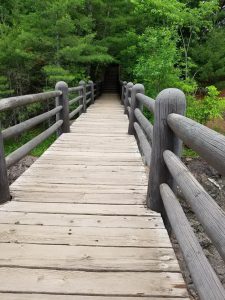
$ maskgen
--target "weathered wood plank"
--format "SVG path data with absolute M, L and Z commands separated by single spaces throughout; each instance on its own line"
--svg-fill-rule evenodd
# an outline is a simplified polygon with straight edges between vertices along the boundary
M 63 184 L 61 183 L 76 184 L 83 184 L 87 183 L 92 184 L 100 184 L 98 183 L 112 185 L 118 184 L 117 185 L 123 184 L 134 185 L 142 185 L 146 186 L 147 182 L 146 176 L 141 174 L 135 178 L 132 176 L 128 176 L 121 174 L 105 172 L 94 174 L 87 174 L 87 172 L 83 173 L 81 172 L 79 177 L 75 175 L 70 175 L 69 171 L 65 176 L 60 178 L 59 174 L 55 174 L 49 177 L 49 175 L 43 172 L 43 175 L 34 172 L 27 175 L 25 173 L 24 176 L 18 179 L 17 182 L 19 184 L 26 182 L 47 183 L 58 183 Z
M 18 294 L 2 293 L 0 293 L 0 298 L 6 300 L 140 300 L 144 300 L 142 296 L 138 297 L 120 297 L 114 296 L 116 297 L 106 296 L 88 296 L 70 295 L 60 294 L 62 295 L 56 294 L 53 295 L 49 294 L 29 294 L 31 293 L 26 294 L 22 293 Z M 157 297 L 158 298 L 152 297 L 145 297 L 144 299 L 147 300 L 163 300 L 167 299 L 170 300 L 187 300 L 190 298 L 177 298 L 165 297 L 161 298 Z
M 84 192 L 88 194 L 93 193 L 99 193 L 101 194 L 110 193 L 120 194 L 124 192 L 124 193 L 135 194 L 133 193 L 141 194 L 145 193 L 146 196 L 146 187 L 144 186 L 122 185 L 120 186 L 106 185 L 97 184 L 99 185 L 92 185 L 88 184 L 84 185 L 60 184 L 48 184 L 42 183 L 37 185 L 37 184 L 30 183 L 32 184 L 26 183 L 26 185 L 22 184 L 17 184 L 17 180 L 10 186 L 11 190 L 18 191 L 16 190 L 25 191 L 47 191 L 51 190 L 55 192 L 65 193 L 69 192 L 80 193 L 84 193 Z
M 32 191 L 32 196 L 30 191 L 18 190 L 15 191 L 11 188 L 11 193 L 14 201 L 33 202 L 38 202 L 71 203 L 81 203 L 86 204 L 84 203 L 95 204 L 110 204 L 121 205 L 121 204 L 125 205 L 129 204 L 130 205 L 145 204 L 146 200 L 146 196 L 143 192 L 143 194 L 120 193 L 101 193 L 103 194 L 97 193 L 87 193 L 83 192 L 79 193 L 73 192 L 68 192 L 70 191 L 64 192 L 36 191 Z
M 147 296 L 160 296 L 183 297 L 187 297 L 186 289 L 181 274 L 178 273 L 140 272 L 88 272 L 44 270 L 40 269 L 36 270 L 19 268 L 0 268 L 0 283 L 1 281 L 0 291 L 8 291 L 9 289 L 13 292 L 50 293 L 60 293 L 80 295 L 96 295 L 129 296 L 134 296 L 141 295 L 142 297 Z
M 83 270 L 90 271 L 128 271 L 169 272 L 179 272 L 179 267 L 173 249 L 169 248 L 162 248 L 158 249 L 154 248 L 137 248 L 101 247 L 68 246 L 60 245 L 42 245 L 20 244 L 1 244 L 0 259 L 0 267 L 13 267 L 46 268 L 70 270 L 75 270 L 79 271 Z
M 65 203 L 59 204 L 61 203 L 45 203 L 43 206 L 43 203 L 29 202 L 21 202 L 11 201 L 0 207 L 0 211 L 28 212 L 51 213 L 75 214 L 100 215 L 120 215 L 133 216 L 131 215 L 138 216 L 154 216 L 159 215 L 152 211 L 148 210 L 142 205 L 112 205 L 114 204 L 109 205 L 105 204 L 106 205 L 96 204 L 85 204 Z
M 3 224 L 30 225 L 34 225 L 41 226 L 45 225 L 50 226 L 59 226 L 82 227 L 88 227 L 111 228 L 125 228 L 154 229 L 163 229 L 164 225 L 162 220 L 160 216 L 125 216 L 93 215 L 90 218 L 90 215 L 85 215 L 52 213 L 46 212 L 48 213 L 9 212 L 1 211 L 1 216 L 0 223 Z
M 117 228 L 115 231 L 115 228 L 81 227 L 69 227 L 47 226 L 23 225 L 0 224 L 0 243 L 16 243 L 39 244 L 53 244 L 62 245 L 87 246 L 122 247 L 157 248 L 172 248 L 166 229 L 155 229 Z

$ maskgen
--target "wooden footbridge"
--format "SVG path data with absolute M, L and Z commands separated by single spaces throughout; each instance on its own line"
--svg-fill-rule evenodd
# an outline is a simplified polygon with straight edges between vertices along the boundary
M 225 250 L 225 221 L 224 214 L 188 171 L 178 158 L 181 146 L 178 138 L 182 138 L 188 146 L 191 135 L 199 135 L 202 143 L 194 142 L 194 149 L 204 155 L 213 149 L 214 157 L 207 160 L 224 173 L 224 161 L 217 163 L 224 154 L 221 150 L 225 145 L 223 137 L 197 123 L 182 116 L 185 106 L 185 97 L 180 91 L 172 89 L 162 92 L 155 102 L 144 94 L 143 85 L 121 84 L 122 100 L 115 94 L 104 94 L 99 97 L 100 85 L 94 85 L 91 81 L 86 85 L 82 82 L 79 87 L 69 88 L 63 83 L 59 83 L 54 92 L 4 99 L 0 101 L 0 111 L 51 98 L 56 96 L 56 107 L 41 115 L 2 131 L 0 136 L 1 154 L 0 161 L 1 165 L 0 180 L 1 202 L 7 202 L 0 206 L 0 300 L 73 300 L 102 300 L 149 299 L 153 300 L 174 299 L 189 299 L 188 292 L 166 229 L 161 214 L 174 230 L 201 299 L 214 300 L 225 299 L 223 287 L 205 256 L 174 194 L 177 183 L 199 218 L 208 234 L 224 258 Z M 8 188 L 6 168 L 14 164 L 33 148 L 56 130 L 59 137 L 41 157 L 19 178 Z M 18 135 L 57 114 L 56 122 L 44 132 L 5 158 L 3 154 L 3 140 Z M 154 128 L 142 113 L 142 105 L 155 114 Z M 79 92 L 78 96 L 68 101 L 68 93 Z M 73 111 L 69 112 L 69 106 L 77 104 Z M 70 124 L 68 120 L 80 116 Z M 176 184 L 172 183 L 172 175 L 176 180 Z

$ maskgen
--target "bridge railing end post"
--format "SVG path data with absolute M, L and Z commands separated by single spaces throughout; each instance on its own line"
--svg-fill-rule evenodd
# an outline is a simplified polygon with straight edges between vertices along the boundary
M 160 184 L 167 183 L 171 186 L 173 186 L 173 180 L 166 166 L 163 158 L 163 154 L 165 150 L 169 150 L 173 152 L 179 156 L 181 155 L 182 145 L 181 141 L 179 140 L 170 128 L 167 122 L 167 118 L 169 114 L 174 113 L 184 115 L 186 107 L 186 99 L 184 93 L 180 90 L 173 88 L 169 88 L 171 89 L 166 89 L 159 93 L 156 99 L 155 104 L 154 122 L 153 133 L 153 138 L 151 160 L 150 166 L 151 170 L 149 174 L 149 180 L 147 198 L 147 206 L 151 209 L 160 213 L 164 213 L 164 208 L 160 193 Z

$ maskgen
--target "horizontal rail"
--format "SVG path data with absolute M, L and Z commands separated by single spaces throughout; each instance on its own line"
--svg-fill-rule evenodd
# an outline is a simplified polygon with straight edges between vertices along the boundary
M 137 120 L 145 132 L 147 136 L 147 137 L 151 142 L 153 138 L 153 126 L 149 120 L 143 115 L 140 109 L 136 108 L 134 111 L 135 116 Z
M 176 114 L 170 114 L 167 119 L 168 124 L 173 131 L 184 143 L 186 145 L 191 148 L 195 151 L 201 156 L 211 165 L 222 175 L 225 175 L 225 136 L 214 131 L 205 126 L 198 123 L 190 119 L 180 115 Z
M 86 105 L 87 105 L 93 100 L 90 98 L 86 100 Z
M 62 110 L 62 106 L 59 106 L 47 112 L 30 119 L 23 122 L 14 126 L 8 128 L 2 131 L 3 139 L 5 140 L 10 138 L 15 137 L 27 131 L 37 125 L 47 120 Z
M 86 97 L 88 98 L 88 96 L 89 96 L 93 93 L 91 91 L 86 93 Z
M 201 299 L 204 300 L 221 300 L 225 299 L 225 291 L 215 272 L 211 266 L 204 253 L 188 221 L 178 200 L 172 191 L 167 184 L 162 184 L 160 187 L 160 191 L 167 214 L 169 220 L 177 239 L 182 251 L 185 260 L 187 264 L 192 277 L 194 283 Z
M 19 96 L 1 99 L 0 104 L 0 112 L 1 112 L 18 107 L 37 102 L 47 100 L 51 98 L 54 98 L 59 96 L 63 94 L 62 93 L 61 91 L 51 91 L 53 92 L 48 92 L 36 94 L 27 95 L 23 96 Z
M 171 174 L 180 188 L 185 198 L 192 208 L 198 219 L 203 226 L 207 234 L 214 244 L 221 256 L 225 261 L 225 213 L 217 204 L 213 199 L 204 189 L 187 168 L 181 161 L 172 151 L 166 150 L 163 154 L 164 159 L 167 166 Z
M 81 96 L 79 96 L 69 101 L 69 105 L 71 105 L 79 102 L 79 100 L 83 99 L 83 98 L 82 94 Z
M 6 157 L 6 166 L 9 167 L 13 165 L 23 158 L 24 157 L 32 150 L 59 129 L 63 122 L 64 121 L 60 120 L 43 132 L 34 138 L 30 141 L 25 144 L 21 147 Z
M 78 113 L 82 110 L 83 106 L 84 105 L 81 105 L 78 107 L 69 114 L 69 119 L 71 119 Z
M 83 86 L 76 86 L 78 87 L 74 87 L 68 88 L 68 92 L 75 92 L 83 90 Z
M 151 151 L 151 147 L 143 131 L 137 122 L 134 122 L 134 127 L 139 141 L 140 147 L 144 155 L 145 161 L 148 167 L 149 165 L 150 167 Z
M 147 108 L 153 113 L 154 113 L 155 105 L 155 100 L 141 93 L 137 93 L 136 95 L 136 99 Z

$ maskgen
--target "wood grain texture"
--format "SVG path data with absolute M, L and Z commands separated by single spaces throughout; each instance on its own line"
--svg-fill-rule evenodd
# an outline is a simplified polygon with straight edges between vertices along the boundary
M 8 291 L 9 289 L 13 292 L 50 293 L 60 293 L 80 295 L 97 295 L 120 296 L 134 296 L 141 295 L 142 297 L 147 296 L 159 296 L 182 297 L 187 297 L 187 293 L 184 285 L 182 276 L 178 273 L 156 272 L 94 272 L 70 271 L 33 269 L 15 268 L 0 268 L 0 283 L 1 281 L 0 291 Z
M 163 157 L 163 152 L 166 150 L 171 150 L 179 156 L 182 148 L 179 140 L 172 131 L 169 127 L 166 121 L 169 114 L 173 113 L 184 114 L 186 106 L 186 102 L 184 93 L 180 90 L 171 88 L 163 90 L 157 97 L 155 102 L 154 117 L 153 139 L 151 161 L 151 170 L 152 170 L 149 174 L 149 180 L 147 200 L 147 204 L 150 209 L 163 213 L 164 211 L 163 204 L 160 193 L 160 183 L 168 183 L 172 184 L 172 178 L 165 164 Z
M 136 108 L 134 112 L 136 118 L 139 124 L 143 129 L 144 130 L 149 142 L 152 144 L 153 136 L 153 126 L 149 120 L 144 116 L 140 109 Z
M 146 208 L 147 176 L 134 136 L 127 135 L 128 120 L 124 114 L 118 97 L 112 94 L 105 94 L 91 106 L 87 108 L 87 112 L 71 124 L 71 133 L 62 134 L 54 144 L 17 180 L 10 187 L 14 200 L 0 207 L 0 297 L 7 300 L 33 299 L 68 299 L 100 300 L 149 299 L 187 299 L 187 291 L 167 232 L 160 214 Z
M 0 267 L 11 267 L 16 266 L 20 267 L 58 269 L 60 270 L 89 271 L 119 271 L 158 272 L 179 272 L 179 266 L 172 248 L 140 248 L 101 247 L 79 246 L 55 245 L 43 245 L 21 244 L 1 244 L 0 261 Z
M 54 116 L 62 110 L 62 105 L 61 107 L 60 105 L 55 108 L 49 111 L 30 119 L 13 126 L 6 129 L 2 131 L 3 139 L 9 139 L 13 137 L 15 137 L 27 131 L 37 125 L 47 120 L 53 116 Z
M 29 294 L 31 293 L 26 294 L 22 293 L 18 294 L 0 293 L 0 298 L 6 300 L 140 300 L 144 300 L 142 296 L 136 297 L 125 297 L 127 296 L 121 297 L 116 297 L 118 296 L 113 297 L 109 296 L 90 296 L 70 295 L 60 294 L 62 295 L 56 294 L 53 295 L 49 294 L 38 294 L 40 293 L 34 294 Z M 152 296 L 154 297 L 145 297 L 144 299 L 147 300 L 166 300 L 164 299 L 173 300 L 187 300 L 190 298 L 180 298 L 162 297 L 164 298 L 158 297 L 156 297 Z
M 188 118 L 175 114 L 170 114 L 168 117 L 168 123 L 170 127 L 175 133 L 184 143 L 195 151 L 201 156 L 218 171 L 221 175 L 225 175 L 225 136 L 211 129 Z
M 28 95 L 18 96 L 7 98 L 1 99 L 0 108 L 0 110 L 1 112 L 18 107 L 33 103 L 42 101 L 60 96 L 62 95 L 62 92 L 60 91 L 49 91 L 51 92 L 47 92 L 36 94 L 32 94 Z
M 67 83 L 63 81 L 58 81 L 60 82 L 57 82 L 55 87 L 56 91 L 62 92 L 61 93 L 61 95 L 57 97 L 56 101 L 56 105 L 62 106 L 62 110 L 59 112 L 58 116 L 59 120 L 62 120 L 63 122 L 61 126 L 58 130 L 58 135 L 60 135 L 63 133 L 69 133 L 70 131 L 69 112 L 69 104 L 68 91 L 68 87 Z
M 164 151 L 164 158 L 167 166 L 169 170 L 175 179 L 181 190 L 185 198 L 188 202 L 195 213 L 198 219 L 203 226 L 206 232 L 225 261 L 225 213 L 222 209 L 206 191 L 177 156 L 170 151 Z
M 150 166 L 151 154 L 151 148 L 150 144 L 147 139 L 143 131 L 140 126 L 136 121 L 134 124 L 134 128 L 136 132 L 137 137 L 140 149 L 140 151 L 143 155 L 144 160 L 145 164 L 149 167 Z
M 63 124 L 63 120 L 59 120 L 53 125 L 37 136 L 10 154 L 6 157 L 6 163 L 7 167 L 9 167 L 13 165 L 20 160 L 25 156 L 32 150 L 41 143 L 45 140 L 60 128 L 61 128 L 62 124 Z
M 130 110 L 129 119 L 128 134 L 132 135 L 136 134 L 135 133 L 134 123 L 138 121 L 137 120 L 134 112 L 136 108 L 141 108 L 141 106 L 140 102 L 137 101 L 136 97 L 137 93 L 141 93 L 144 94 L 144 86 L 140 84 L 135 84 L 132 89 L 131 95 Z
M 165 208 L 169 219 L 184 256 L 185 261 L 186 261 L 192 277 L 196 288 L 201 300 L 221 300 L 225 299 L 225 291 L 222 285 L 215 272 L 208 261 L 200 245 L 178 200 L 172 191 L 167 184 L 161 184 L 160 189 Z

